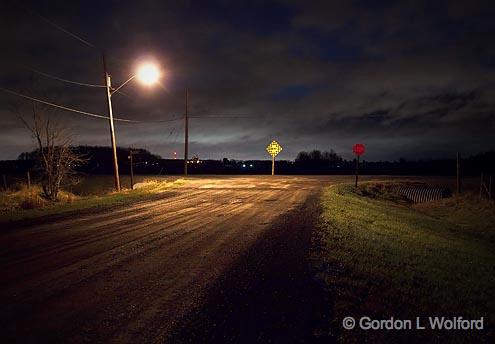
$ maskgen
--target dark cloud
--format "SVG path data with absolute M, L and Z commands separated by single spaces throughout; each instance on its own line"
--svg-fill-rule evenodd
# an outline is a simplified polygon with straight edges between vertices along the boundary
M 218 114 L 244 114 L 252 118 L 196 118 L 191 120 L 191 153 L 207 158 L 264 158 L 264 146 L 273 138 L 279 139 L 285 148 L 281 157 L 291 159 L 302 149 L 333 149 L 349 157 L 352 143 L 359 141 L 368 145 L 367 159 L 425 158 L 452 155 L 457 149 L 469 153 L 495 148 L 493 141 L 494 120 L 495 50 L 491 41 L 495 32 L 494 7 L 490 2 L 346 1 L 309 2 L 285 1 L 223 2 L 164 2 L 160 1 L 58 2 L 26 2 L 26 6 L 77 33 L 107 52 L 109 67 L 116 85 L 131 74 L 137 60 L 150 56 L 160 61 L 166 70 L 163 89 L 144 89 L 136 84 L 129 84 L 114 100 L 114 112 L 122 117 L 145 120 L 171 119 L 184 112 L 184 87 L 191 89 L 191 112 L 199 116 Z M 7 48 L 2 58 L 0 78 L 2 85 L 92 112 L 105 114 L 105 99 L 101 90 L 66 85 L 38 75 L 33 88 L 30 68 L 89 83 L 102 83 L 100 51 L 85 46 L 17 7 L 6 3 L 2 16 L 2 41 Z M 170 156 L 173 151 L 182 152 L 182 122 L 117 125 L 118 144 L 145 147 L 162 156 Z M 7 124 L 3 129 L 1 158 L 12 158 L 29 146 L 30 137 L 23 134 L 17 119 L 6 109 L 15 99 L 2 93 L 1 115 Z M 76 142 L 86 144 L 108 144 L 107 122 L 67 113 L 63 117 L 75 128 Z

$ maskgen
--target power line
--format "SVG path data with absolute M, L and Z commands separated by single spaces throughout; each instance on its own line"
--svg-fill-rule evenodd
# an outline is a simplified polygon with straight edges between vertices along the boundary
M 147 121 L 139 121 L 142 123 L 163 123 L 172 122 L 180 120 L 182 120 L 182 119 L 180 116 L 179 118 L 175 118 L 164 120 Z
M 107 86 L 103 85 L 84 83 L 80 82 L 66 79 L 50 74 L 31 68 L 27 67 L 23 67 L 33 72 L 52 79 L 64 82 L 81 86 L 93 87 L 98 88 L 104 88 Z M 122 95 L 134 101 L 136 101 L 135 99 L 131 97 L 126 93 L 120 90 L 116 89 L 117 90 L 113 90 L 113 91 Z
M 81 86 L 93 87 L 98 88 L 104 88 L 107 86 L 103 85 L 93 84 L 79 82 L 71 80 L 66 79 L 37 70 L 36 69 L 28 68 L 31 71 L 44 76 L 50 78 L 60 81 Z M 115 92 L 127 97 L 131 99 L 134 99 L 125 93 L 120 90 L 114 90 Z
M 172 145 L 175 146 L 177 142 L 180 129 L 182 128 L 182 122 L 179 122 L 181 123 L 177 126 L 178 128 L 175 132 L 175 133 Z
M 168 140 L 175 131 L 176 127 L 177 126 L 174 126 L 167 137 L 166 141 L 167 140 Z
M 246 115 L 240 114 L 242 115 L 232 114 L 233 115 L 227 114 L 222 114 L 218 115 L 200 115 L 188 116 L 191 118 L 235 118 L 257 118 L 261 116 L 259 115 Z
M 64 28 L 47 18 L 23 5 L 18 5 L 21 7 L 26 11 L 32 15 L 33 15 L 39 18 L 50 25 L 62 32 L 70 36 L 89 47 L 99 50 L 101 50 L 93 44 L 79 36 L 80 35 L 75 34 Z
M 73 112 L 93 117 L 104 119 L 109 119 L 109 117 L 80 110 L 75 109 L 60 105 L 36 98 L 25 95 L 2 87 L 0 87 L 0 90 L 20 97 L 41 103 L 47 105 L 58 108 L 64 110 Z M 114 118 L 114 120 L 118 121 L 129 122 L 139 122 L 133 120 Z
M 15 4 L 30 14 L 38 18 L 60 31 L 66 34 L 82 43 L 87 46 L 97 50 L 101 55 L 104 50 L 99 47 L 78 35 L 72 32 L 51 20 L 33 10 L 29 8 L 24 5 Z M 108 58 L 122 65 L 123 64 L 127 65 L 127 63 L 124 63 L 122 59 L 120 59 L 113 57 Z
M 22 94 L 6 88 L 0 87 L 0 90 L 20 97 L 41 103 L 50 106 L 64 110 L 77 113 L 88 116 L 103 119 L 109 119 L 109 117 L 98 114 L 93 113 L 72 108 L 57 104 L 29 96 Z M 171 122 L 179 119 L 175 119 L 152 121 L 142 121 L 126 119 L 118 118 L 113 117 L 115 121 L 131 123 L 154 123 Z
M 105 85 L 101 85 L 85 83 L 75 81 L 66 79 L 53 75 L 43 72 L 33 69 L 29 68 L 31 71 L 44 76 L 50 78 L 60 81 L 64 82 L 81 86 L 94 87 L 100 88 L 104 88 L 106 87 Z
M 45 22 L 59 30 L 64 33 L 74 38 L 84 44 L 90 47 L 97 49 L 101 54 L 102 50 L 95 45 L 84 39 L 78 35 L 64 28 L 56 23 L 33 10 L 23 5 L 17 4 L 21 8 L 31 14 L 41 19 Z M 57 76 L 42 72 L 37 70 L 31 69 L 34 72 L 42 75 L 46 77 L 50 78 L 64 82 L 81 86 L 95 87 L 102 88 L 106 87 L 105 85 L 101 85 L 85 83 L 80 82 L 62 78 Z M 116 92 L 125 96 L 135 101 L 135 99 L 131 97 L 127 94 L 117 89 Z M 173 120 L 163 120 L 161 121 L 149 121 L 154 123 L 169 122 Z M 117 61 L 117 59 L 111 58 L 112 60 Z M 163 85 L 160 84 L 161 87 L 165 89 Z M 143 121 L 135 121 L 138 122 L 145 122 Z
M 23 9 L 23 10 L 36 17 L 60 31 L 66 34 L 87 46 L 97 50 L 101 55 L 104 50 L 99 47 L 78 35 L 72 32 L 51 20 L 24 5 L 18 4 L 14 2 L 17 6 Z M 124 64 L 122 58 L 121 60 L 114 57 L 110 57 L 111 60 L 120 64 Z

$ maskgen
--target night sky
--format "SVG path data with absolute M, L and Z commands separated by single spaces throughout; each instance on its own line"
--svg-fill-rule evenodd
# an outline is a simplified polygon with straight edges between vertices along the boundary
M 114 86 L 124 81 L 133 73 L 138 60 L 155 59 L 164 70 L 163 87 L 146 88 L 134 82 L 127 85 L 113 99 L 115 117 L 147 121 L 179 119 L 184 112 L 184 88 L 190 88 L 190 114 L 197 117 L 190 120 L 190 154 L 202 158 L 269 159 L 264 147 L 275 137 L 284 147 L 280 159 L 293 159 L 300 150 L 334 150 L 350 159 L 352 144 L 360 142 L 367 146 L 366 160 L 397 159 L 401 157 L 412 159 L 454 157 L 457 150 L 466 155 L 494 149 L 495 115 L 495 6 L 493 1 L 326 1 L 319 4 L 308 1 L 177 1 L 18 1 L 3 1 L 1 11 L 1 40 L 0 86 L 67 106 L 106 116 L 104 88 L 71 85 L 43 76 L 33 70 L 84 83 L 103 84 L 101 52 L 106 52 Z M 116 123 L 117 145 L 140 147 L 167 158 L 176 150 L 180 158 L 183 153 L 183 121 L 132 124 Z M 35 148 L 30 135 L 22 126 L 17 111 L 29 117 L 29 103 L 0 91 L 2 125 L 0 129 L 0 159 L 14 159 L 23 151 Z M 56 110 L 52 115 L 72 127 L 76 144 L 109 145 L 108 121 Z M 90 42 L 94 47 L 89 47 L 45 22 L 35 12 Z

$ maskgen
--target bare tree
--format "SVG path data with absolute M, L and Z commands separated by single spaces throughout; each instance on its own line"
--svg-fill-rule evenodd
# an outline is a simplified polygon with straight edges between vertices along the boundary
M 45 197 L 53 201 L 57 200 L 62 183 L 74 175 L 74 168 L 84 163 L 86 159 L 74 151 L 71 146 L 71 134 L 68 128 L 57 121 L 51 120 L 49 115 L 44 116 L 33 101 L 31 109 L 32 111 L 32 122 L 30 123 L 21 116 L 21 120 L 31 133 L 37 145 L 37 149 L 38 161 L 43 172 L 41 181 L 43 192 Z

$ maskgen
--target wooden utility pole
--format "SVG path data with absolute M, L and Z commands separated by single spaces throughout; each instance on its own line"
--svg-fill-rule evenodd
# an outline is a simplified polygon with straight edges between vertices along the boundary
M 187 88 L 186 87 L 185 98 L 186 96 L 185 107 L 185 134 L 184 159 L 184 175 L 188 176 L 188 103 L 189 93 Z
M 456 184 L 457 192 L 459 195 L 462 191 L 461 178 L 461 156 L 459 152 L 457 152 L 457 169 L 456 167 L 457 173 Z
M 119 175 L 117 155 L 116 148 L 115 131 L 114 127 L 113 114 L 111 99 L 111 76 L 108 74 L 106 64 L 105 56 L 103 54 L 103 60 L 104 74 L 106 89 L 106 96 L 107 102 L 110 130 L 111 142 L 113 159 L 114 179 L 114 183 L 115 189 L 118 193 L 121 190 L 120 185 L 120 179 Z
M 130 178 L 131 190 L 133 190 L 134 183 L 133 172 L 133 151 L 131 148 L 129 152 L 130 168 Z

